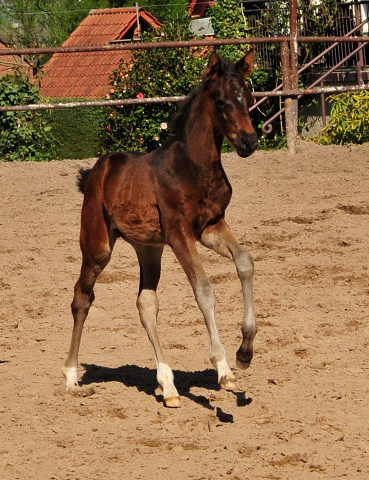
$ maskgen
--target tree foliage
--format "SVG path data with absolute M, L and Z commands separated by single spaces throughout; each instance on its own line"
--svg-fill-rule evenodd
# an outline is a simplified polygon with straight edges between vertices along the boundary
M 112 99 L 122 99 L 167 96 L 187 96 L 197 83 L 204 69 L 208 50 L 194 48 L 182 48 L 139 50 L 134 52 L 132 63 L 128 65 L 122 62 L 117 70 L 112 75 L 110 92 L 107 96 Z M 168 136 L 168 126 L 170 118 L 178 109 L 178 103 L 163 103 L 159 104 L 146 104 L 111 108 L 107 113 L 102 140 L 105 150 L 127 150 L 150 151 L 160 146 Z M 180 20 L 173 20 L 165 22 L 160 31 L 144 32 L 142 40 L 149 42 L 188 40 L 192 38 L 188 27 L 188 22 Z
M 45 115 L 32 111 L 10 112 L 0 112 L 0 158 L 3 160 L 12 161 L 16 160 L 23 161 L 27 160 L 44 161 L 53 159 L 53 144 L 51 134 L 51 127 L 45 122 Z M 12 105 L 42 103 L 36 87 L 27 80 L 23 80 L 18 77 L 12 77 L 8 76 L 2 78 L 0 82 L 0 105 Z
M 1 37 L 9 46 L 14 47 L 40 48 L 44 47 L 59 46 L 64 42 L 87 15 L 90 9 L 97 8 L 105 8 L 109 6 L 109 0 L 4 0 L 0 6 L 0 23 Z M 30 55 L 27 59 L 36 75 L 51 55 Z
M 218 0 L 212 7 L 207 10 L 215 33 L 215 38 L 219 39 L 238 38 L 251 37 L 252 30 L 250 26 L 248 26 L 246 19 L 243 15 L 243 4 L 238 0 Z M 236 61 L 250 48 L 246 45 L 224 45 L 217 48 L 218 53 L 234 61 Z
M 65 41 L 78 25 L 87 15 L 90 9 L 97 8 L 105 8 L 109 6 L 109 0 L 4 0 L 1 6 L 0 24 L 1 28 L 1 36 L 9 43 L 21 47 L 49 47 L 55 45 L 59 46 Z

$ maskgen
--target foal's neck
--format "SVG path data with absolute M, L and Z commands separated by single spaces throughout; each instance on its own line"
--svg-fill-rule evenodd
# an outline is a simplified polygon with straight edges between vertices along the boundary
M 212 107 L 206 93 L 197 97 L 194 101 L 188 116 L 187 125 L 187 133 L 185 141 L 186 145 L 186 150 L 188 154 L 190 162 L 202 169 L 215 168 L 220 165 L 221 159 L 221 152 L 224 136 L 214 125 Z

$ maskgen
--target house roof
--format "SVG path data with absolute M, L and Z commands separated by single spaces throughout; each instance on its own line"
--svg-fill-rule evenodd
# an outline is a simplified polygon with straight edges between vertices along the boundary
M 6 75 L 10 74 L 14 74 L 15 71 L 18 71 L 18 73 L 22 73 L 30 78 L 32 75 L 31 68 L 29 64 L 24 61 L 20 56 L 14 55 L 16 56 L 10 55 L 1 55 L 2 50 L 9 49 L 4 41 L 0 39 L 0 78 Z
M 86 52 L 62 54 L 54 54 L 44 68 L 44 77 L 41 82 L 41 94 L 51 98 L 96 98 L 103 97 L 108 90 L 109 81 L 112 71 L 118 67 L 121 59 L 128 63 L 132 57 L 132 51 L 110 51 L 108 52 Z M 91 10 L 88 15 L 66 41 L 62 46 L 83 46 L 106 45 L 115 40 L 137 37 L 137 11 L 135 7 Z M 152 27 L 157 29 L 160 25 L 159 21 L 144 9 L 139 8 L 139 18 L 141 31 Z
M 207 8 L 214 5 L 215 4 L 215 0 L 189 0 L 188 3 L 187 8 L 189 13 L 192 18 L 201 18 L 205 15 Z

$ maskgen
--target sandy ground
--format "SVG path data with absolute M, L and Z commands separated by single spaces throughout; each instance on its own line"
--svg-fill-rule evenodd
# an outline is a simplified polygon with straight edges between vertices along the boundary
M 224 166 L 235 191 L 226 218 L 236 236 L 254 255 L 256 268 L 255 285 L 256 312 L 259 323 L 253 363 L 245 372 L 235 367 L 235 353 L 240 343 L 241 301 L 240 286 L 232 263 L 199 246 L 203 264 L 217 291 L 217 324 L 237 381 L 237 392 L 219 391 L 216 375 L 208 359 L 208 337 L 185 275 L 169 249 L 165 249 L 159 295 L 161 306 L 159 329 L 182 401 L 181 409 L 165 409 L 157 384 L 153 355 L 135 307 L 139 271 L 131 246 L 118 241 L 112 260 L 96 286 L 96 299 L 85 326 L 80 355 L 80 395 L 64 394 L 61 367 L 69 347 L 72 322 L 70 303 L 80 266 L 79 215 L 82 199 L 74 184 L 78 167 L 94 164 L 94 160 L 35 163 L 0 163 L 1 220 L 0 229 L 0 479 L 163 479 L 274 479 L 291 480 L 323 478 L 369 479 L 368 359 L 369 347 L 368 305 L 369 199 L 369 146 L 323 147 L 301 141 L 296 158 L 288 158 L 286 151 L 258 152 L 246 160 L 234 154 L 224 155 Z

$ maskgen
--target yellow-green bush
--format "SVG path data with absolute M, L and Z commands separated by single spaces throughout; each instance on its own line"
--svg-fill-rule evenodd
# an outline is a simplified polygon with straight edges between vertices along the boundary
M 369 141 L 369 91 L 363 90 L 364 91 L 345 92 L 328 97 L 327 100 L 332 104 L 331 117 L 329 123 L 322 131 L 320 135 L 311 139 L 319 144 L 335 144 L 342 145 L 350 143 L 359 144 Z

